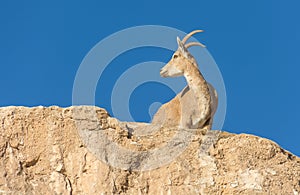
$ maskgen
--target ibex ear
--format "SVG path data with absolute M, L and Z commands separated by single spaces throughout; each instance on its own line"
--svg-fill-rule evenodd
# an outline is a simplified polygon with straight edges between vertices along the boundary
M 184 46 L 179 37 L 177 37 L 178 48 L 183 49 L 184 49 Z
M 188 56 L 188 51 L 182 42 L 179 37 L 177 37 L 178 49 L 187 59 Z

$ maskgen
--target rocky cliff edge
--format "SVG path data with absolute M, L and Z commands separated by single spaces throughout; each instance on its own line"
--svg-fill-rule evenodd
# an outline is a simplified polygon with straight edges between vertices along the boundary
M 119 122 L 115 119 L 110 117 L 104 109 L 90 106 L 79 106 L 63 108 L 53 106 L 28 108 L 24 107 L 4 107 L 0 109 L 0 194 L 292 194 L 296 195 L 300 193 L 300 158 L 281 148 L 275 143 L 267 139 L 247 134 L 235 134 L 214 130 L 206 132 L 202 130 L 167 128 L 141 123 L 133 123 Z

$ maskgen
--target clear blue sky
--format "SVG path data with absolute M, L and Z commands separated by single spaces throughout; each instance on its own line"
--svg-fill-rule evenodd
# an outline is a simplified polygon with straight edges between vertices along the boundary
M 111 34 L 125 28 L 140 25 L 153 24 L 170 26 L 186 32 L 199 28 L 207 31 L 198 38 L 208 46 L 222 73 L 227 91 L 227 112 L 225 124 L 223 129 L 235 133 L 249 133 L 272 139 L 286 149 L 300 156 L 300 134 L 298 124 L 300 113 L 300 92 L 299 88 L 300 80 L 300 21 L 300 2 L 296 0 L 285 1 L 277 0 L 252 0 L 242 1 L 238 0 L 218 1 L 143 1 L 77 1 L 35 1 L 20 2 L 10 1 L 0 1 L 0 50 L 1 62 L 0 81 L 1 85 L 0 106 L 17 105 L 31 106 L 42 105 L 46 106 L 55 105 L 66 107 L 72 105 L 72 90 L 74 78 L 77 70 L 82 60 L 89 50 L 102 39 Z M 129 52 L 125 59 L 134 64 L 137 59 L 152 59 L 155 53 L 160 60 L 168 60 L 170 53 L 141 50 Z M 106 89 L 100 87 L 97 91 L 97 105 L 109 109 L 108 96 L 103 95 L 103 90 L 109 94 L 109 83 Z M 148 120 L 147 115 L 133 106 L 132 111 L 140 120 Z M 148 101 L 145 94 L 145 89 L 136 90 L 135 95 L 143 97 L 143 101 Z M 145 86 L 148 90 L 156 90 L 155 86 Z M 108 76 L 113 73 L 108 71 Z

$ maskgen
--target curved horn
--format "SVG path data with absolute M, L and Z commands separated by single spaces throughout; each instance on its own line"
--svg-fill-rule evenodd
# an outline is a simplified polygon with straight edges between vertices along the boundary
M 188 34 L 182 39 L 182 43 L 185 44 L 188 39 L 196 33 L 203 32 L 203 30 L 195 30 L 193 31 Z
M 184 46 L 187 48 L 191 47 L 192 46 L 197 46 L 206 47 L 206 46 L 199 42 L 192 42 L 188 43 Z

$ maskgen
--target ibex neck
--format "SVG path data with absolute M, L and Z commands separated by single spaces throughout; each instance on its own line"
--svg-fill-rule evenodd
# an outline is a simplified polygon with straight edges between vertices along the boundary
M 188 64 L 187 68 L 184 74 L 190 89 L 193 93 L 194 99 L 196 115 L 196 120 L 192 123 L 195 128 L 200 128 L 204 127 L 205 124 L 209 118 L 211 114 L 211 97 L 209 91 L 208 85 L 206 81 L 200 72 L 198 68 L 197 64 Z
M 207 83 L 203 76 L 200 72 L 198 68 L 197 64 L 190 64 L 186 67 L 188 67 L 185 72 L 184 75 L 190 88 L 195 92 L 197 93 L 194 94 L 200 94 L 198 93 L 197 92 L 201 91 L 202 95 L 206 95 L 202 93 L 204 92 L 205 94 L 206 92 L 209 93 L 209 91 Z

